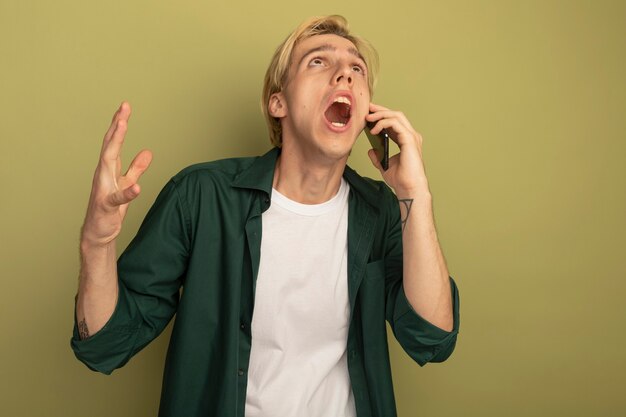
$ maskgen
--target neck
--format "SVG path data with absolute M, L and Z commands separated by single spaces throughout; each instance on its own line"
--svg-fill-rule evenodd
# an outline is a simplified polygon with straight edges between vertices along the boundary
M 273 181 L 273 187 L 288 198 L 302 204 L 319 204 L 327 201 L 336 195 L 339 189 L 347 158 L 331 163 L 314 163 L 309 159 L 305 161 L 298 157 L 295 153 L 291 153 L 289 149 L 283 149 L 277 161 Z

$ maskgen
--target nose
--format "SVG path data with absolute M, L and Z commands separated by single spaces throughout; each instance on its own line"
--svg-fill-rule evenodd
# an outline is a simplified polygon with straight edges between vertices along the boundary
M 337 83 L 340 83 L 342 79 L 346 78 L 344 79 L 346 80 L 348 84 L 352 84 L 352 77 L 349 75 L 339 74 L 336 80 Z
M 342 65 L 338 70 L 336 75 L 335 76 L 335 80 L 336 84 L 338 84 L 343 81 L 348 83 L 348 85 L 352 85 L 353 81 L 352 71 L 350 66 L 348 65 Z

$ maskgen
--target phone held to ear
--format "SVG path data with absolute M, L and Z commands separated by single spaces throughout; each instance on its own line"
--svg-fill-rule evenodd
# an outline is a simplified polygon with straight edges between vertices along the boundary
M 388 169 L 389 159 L 389 136 L 385 129 L 382 129 L 378 135 L 374 135 L 369 131 L 375 126 L 375 122 L 367 122 L 366 125 L 365 132 L 368 138 L 371 145 L 374 150 L 384 171 Z

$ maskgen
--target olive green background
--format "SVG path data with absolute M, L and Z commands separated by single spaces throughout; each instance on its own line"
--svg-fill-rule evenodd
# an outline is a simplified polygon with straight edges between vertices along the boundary
M 381 75 L 374 101 L 404 112 L 424 138 L 424 160 L 434 203 L 437 228 L 450 271 L 460 287 L 462 325 L 455 354 L 445 363 L 419 367 L 390 339 L 399 416 L 617 416 L 626 414 L 625 308 L 626 118 L 626 1 L 293 1 L 57 1 L 0 0 L 0 211 L 2 299 L 0 303 L 0 415 L 7 416 L 155 416 L 158 405 L 162 371 L 169 330 L 111 377 L 93 373 L 75 359 L 69 345 L 78 267 L 77 242 L 102 137 L 119 102 L 127 99 L 134 109 L 124 150 L 125 164 L 142 147 L 154 151 L 154 163 L 141 181 L 143 193 L 130 209 L 118 247 L 123 250 L 165 181 L 188 164 L 225 157 L 260 154 L 270 147 L 259 106 L 262 77 L 275 47 L 305 16 L 336 13 L 346 15 L 355 31 L 372 41 L 381 54 Z M 361 137 L 349 161 L 360 173 L 379 178 L 366 156 L 367 141 Z

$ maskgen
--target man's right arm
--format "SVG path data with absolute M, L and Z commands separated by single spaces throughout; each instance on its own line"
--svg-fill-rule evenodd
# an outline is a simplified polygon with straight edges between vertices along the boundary
M 118 294 L 116 239 L 119 233 L 130 202 L 140 194 L 140 188 L 137 182 L 139 178 L 148 167 L 152 158 L 151 151 L 143 150 L 134 159 L 125 175 L 121 175 L 121 148 L 124 140 L 131 111 L 129 104 L 124 101 L 114 115 L 111 125 L 104 137 L 99 162 L 94 175 L 89 203 L 80 238 L 80 265 L 79 285 L 76 303 L 76 321 L 81 341 L 100 331 L 112 315 L 116 306 Z

